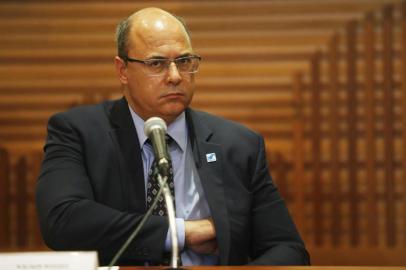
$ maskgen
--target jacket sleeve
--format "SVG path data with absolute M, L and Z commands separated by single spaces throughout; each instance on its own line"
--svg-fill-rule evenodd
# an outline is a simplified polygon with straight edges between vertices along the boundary
M 262 265 L 309 265 L 310 261 L 309 256 L 284 202 L 273 182 L 269 174 L 263 138 L 259 136 L 258 153 L 255 172 L 251 184 L 251 190 L 253 193 L 252 222 L 251 257 L 251 264 Z
M 45 154 L 36 190 L 36 201 L 42 235 L 47 245 L 51 248 L 57 250 L 98 250 L 100 265 L 107 264 L 139 223 L 144 213 L 135 213 L 123 212 L 103 204 L 95 200 L 94 188 L 86 170 L 84 145 L 79 131 L 71 119 L 64 114 L 58 114 L 49 119 L 47 141 L 44 149 Z M 151 216 L 147 220 L 139 234 L 131 244 L 120 262 L 121 265 L 130 264 L 142 264 L 146 261 L 160 262 L 164 251 L 164 243 L 168 228 L 166 218 Z

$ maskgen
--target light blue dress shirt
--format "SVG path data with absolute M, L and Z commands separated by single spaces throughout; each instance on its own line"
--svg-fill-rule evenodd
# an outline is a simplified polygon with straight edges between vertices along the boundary
M 196 253 L 191 250 L 184 247 L 185 241 L 185 220 L 195 220 L 207 218 L 211 216 L 209 207 L 195 166 L 191 145 L 188 136 L 184 111 L 175 121 L 168 126 L 167 132 L 176 143 L 172 143 L 169 148 L 169 153 L 171 157 L 174 175 L 176 213 L 176 220 L 179 250 L 181 250 L 182 265 L 217 265 L 219 259 L 217 255 L 204 255 Z M 146 140 L 148 139 L 144 133 L 144 121 L 129 107 L 136 129 L 142 153 L 143 167 L 145 179 L 145 195 L 147 191 L 146 189 L 148 178 L 148 172 L 154 159 L 153 149 L 149 144 L 145 144 Z M 165 246 L 166 251 L 171 251 L 170 238 L 170 234 L 168 230 Z

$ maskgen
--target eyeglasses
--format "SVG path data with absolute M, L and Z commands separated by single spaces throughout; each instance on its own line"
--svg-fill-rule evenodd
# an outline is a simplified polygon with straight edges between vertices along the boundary
M 190 55 L 186 56 L 173 59 L 161 58 L 143 60 L 132 58 L 126 56 L 124 60 L 130 62 L 135 62 L 144 64 L 145 70 L 148 76 L 159 76 L 163 74 L 168 70 L 171 63 L 174 62 L 177 68 L 180 73 L 196 73 L 198 70 L 199 64 L 201 57 L 197 55 Z

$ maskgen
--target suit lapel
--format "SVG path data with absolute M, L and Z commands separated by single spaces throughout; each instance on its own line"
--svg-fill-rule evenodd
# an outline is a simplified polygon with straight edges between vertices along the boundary
M 203 188 L 205 193 L 215 225 L 217 234 L 217 241 L 219 246 L 220 256 L 220 264 L 224 265 L 228 263 L 229 259 L 230 241 L 230 227 L 226 205 L 224 188 L 223 183 L 223 173 L 222 164 L 223 160 L 222 155 L 222 146 L 209 141 L 213 134 L 213 133 L 193 110 L 187 108 L 186 113 L 186 117 L 188 128 L 188 133 L 192 146 L 194 158 L 201 182 Z M 209 158 L 210 162 L 208 160 L 207 154 L 212 155 L 214 152 L 216 161 Z
M 109 132 L 118 150 L 120 169 L 121 178 L 120 179 L 124 196 L 124 201 L 128 210 L 142 213 L 146 211 L 145 200 L 145 188 L 143 168 L 142 158 L 140 153 L 141 151 L 137 134 L 128 106 L 128 104 L 124 97 L 114 103 L 111 110 L 110 119 L 113 129 Z

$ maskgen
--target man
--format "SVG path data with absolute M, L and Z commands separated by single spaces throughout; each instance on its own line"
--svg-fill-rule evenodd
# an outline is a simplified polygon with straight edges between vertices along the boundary
M 183 24 L 174 16 L 158 8 L 146 8 L 135 13 L 118 25 L 117 32 L 118 55 L 115 59 L 116 69 L 123 88 L 124 98 L 92 106 L 83 106 L 53 116 L 49 119 L 45 156 L 37 188 L 37 205 L 43 237 L 48 246 L 57 250 L 98 250 L 101 264 L 107 264 L 138 224 L 147 210 L 146 200 L 149 195 L 148 171 L 151 165 L 151 148 L 143 131 L 143 122 L 153 116 L 161 117 L 168 124 L 168 133 L 173 139 L 169 150 L 172 158 L 178 234 L 182 263 L 188 265 L 295 264 L 309 264 L 309 258 L 302 241 L 275 186 L 269 176 L 263 139 L 257 134 L 238 124 L 188 108 L 194 93 L 194 81 L 200 58 L 193 51 L 190 38 Z M 120 260 L 118 264 L 162 264 L 166 253 L 170 252 L 170 242 L 167 217 L 152 215 Z

